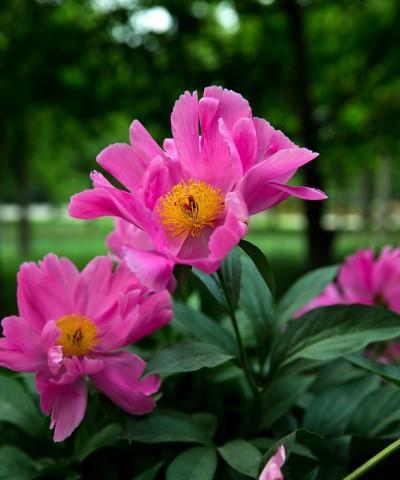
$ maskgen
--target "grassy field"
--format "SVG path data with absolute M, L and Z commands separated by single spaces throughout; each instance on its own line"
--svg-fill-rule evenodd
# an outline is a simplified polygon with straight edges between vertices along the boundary
M 63 221 L 48 223 L 33 223 L 32 228 L 32 237 L 30 259 L 37 260 L 43 257 L 46 253 L 51 252 L 69 257 L 80 267 L 89 261 L 93 256 L 103 254 L 107 251 L 105 245 L 105 238 L 112 228 L 112 221 L 107 219 L 86 222 L 74 221 L 67 222 Z M 288 285 L 306 270 L 306 241 L 303 231 L 266 231 L 253 229 L 247 238 L 261 248 L 270 259 L 277 280 L 278 294 L 286 289 Z M 15 224 L 7 224 L 3 226 L 0 242 L 0 256 L 2 272 L 1 284 L 2 298 L 0 309 L 0 313 L 5 314 L 15 311 L 15 277 L 20 261 L 17 248 L 17 232 Z M 379 247 L 385 244 L 398 244 L 400 240 L 400 233 L 356 232 L 337 233 L 334 246 L 335 261 L 339 261 L 345 256 L 358 248 L 367 247 Z

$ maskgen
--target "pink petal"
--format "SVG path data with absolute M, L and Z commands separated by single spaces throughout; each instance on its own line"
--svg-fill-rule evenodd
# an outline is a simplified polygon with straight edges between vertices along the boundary
M 101 151 L 97 158 L 97 162 L 123 185 L 133 191 L 140 187 L 142 178 L 145 171 L 145 167 L 135 156 L 133 148 L 129 145 L 120 143 L 110 145 Z
M 175 142 L 173 138 L 165 138 L 163 142 L 163 148 L 167 153 L 170 157 L 178 158 L 178 153 L 176 147 Z
M 84 378 L 81 378 L 73 383 L 61 386 L 49 383 L 43 375 L 38 374 L 36 378 L 36 387 L 40 395 L 40 403 L 42 411 L 47 415 L 51 415 L 51 423 L 50 428 L 54 428 L 54 442 L 61 442 L 71 435 L 71 434 L 81 422 L 85 414 L 87 401 L 87 392 Z
M 269 185 L 275 189 L 285 193 L 290 196 L 294 196 L 301 199 L 308 200 L 325 200 L 328 196 L 320 190 L 314 188 L 299 186 L 290 186 L 273 182 L 269 182 Z
M 214 120 L 219 107 L 219 102 L 216 98 L 208 97 L 203 97 L 199 102 L 199 118 L 202 132 L 206 131 Z
M 249 118 L 243 117 L 236 122 L 233 128 L 233 139 L 240 157 L 243 171 L 244 173 L 255 164 L 257 157 L 257 148 L 258 148 L 256 132 L 254 125 L 253 120 Z
M 110 216 L 119 217 L 144 229 L 149 221 L 149 214 L 152 215 L 133 193 L 126 192 L 113 187 L 101 187 L 97 186 L 96 188 L 83 191 L 72 196 L 69 205 L 69 215 L 75 218 L 84 219 L 89 219 Z
M 145 368 L 145 362 L 139 357 L 129 352 L 126 351 L 108 355 L 104 355 L 104 369 L 99 373 L 91 376 L 91 379 L 95 386 L 115 403 L 129 413 L 136 415 L 143 415 L 152 411 L 155 406 L 155 400 L 148 395 L 149 390 L 156 391 L 159 387 L 157 376 L 153 375 L 149 376 L 151 380 L 147 379 L 141 380 L 139 379 Z
M 17 295 L 20 314 L 39 332 L 49 320 L 56 320 L 65 315 L 75 311 L 75 307 L 73 298 L 79 274 L 72 262 L 65 258 L 59 258 L 53 254 L 49 254 L 37 265 L 32 262 L 22 264 L 18 274 L 18 290 Z
M 214 86 L 204 88 L 204 98 L 212 98 L 219 101 L 219 107 L 216 116 L 217 119 L 222 118 L 228 129 L 232 130 L 236 122 L 243 117 L 251 117 L 251 109 L 247 100 L 246 100 L 239 94 L 233 91 Z
M 390 307 L 397 305 L 400 300 L 400 248 L 394 249 L 388 246 L 383 248 L 380 255 L 375 261 L 372 273 L 372 286 L 374 295 L 381 295 L 389 303 Z M 397 311 L 396 306 L 395 309 Z
M 190 175 L 191 172 L 195 172 L 198 167 L 199 155 L 199 141 L 198 118 L 198 106 L 197 93 L 190 94 L 189 92 L 185 92 L 175 103 L 171 117 L 171 122 L 173 135 L 181 163 L 185 171 Z
M 145 251 L 130 247 L 126 247 L 124 251 L 124 258 L 129 268 L 140 280 L 142 284 L 152 291 L 160 291 L 166 288 L 173 288 L 175 283 L 173 276 L 173 269 L 175 265 L 173 261 L 155 251 Z
M 270 458 L 262 472 L 258 480 L 284 480 L 283 473 L 282 475 L 281 468 L 285 462 L 286 456 L 285 449 L 282 444 L 278 449 L 276 453 Z
M 59 385 L 68 385 L 74 382 L 80 378 L 100 372 L 103 368 L 103 362 L 102 358 L 93 358 L 72 356 L 74 357 L 63 357 L 62 369 L 57 377 L 58 378 L 50 378 L 49 382 Z
M 303 195 L 311 195 L 320 199 L 325 198 L 323 194 L 320 194 L 315 190 L 310 191 L 298 190 L 296 186 L 291 192 L 282 189 L 281 185 L 291 177 L 299 167 L 307 163 L 317 156 L 317 154 L 306 149 L 293 148 L 291 149 L 281 150 L 262 162 L 249 169 L 241 183 L 240 189 L 246 201 L 250 214 L 254 214 L 263 210 L 296 193 L 296 196 Z M 280 198 L 272 200 L 270 197 L 278 190 L 281 192 Z M 272 187 L 275 192 L 271 191 Z M 274 185 L 271 184 L 275 181 Z
M 207 273 L 213 273 L 218 269 L 222 261 L 228 254 L 233 247 L 238 244 L 241 238 L 246 234 L 248 227 L 248 214 L 247 209 L 242 197 L 239 192 L 231 192 L 225 197 L 226 214 L 224 223 L 216 228 L 212 233 L 209 239 L 207 255 L 202 258 L 194 258 L 190 260 L 190 264 Z
M 278 130 L 274 130 L 267 148 L 266 155 L 267 158 L 273 155 L 277 152 L 284 149 L 297 149 L 298 147 L 284 134 Z
M 155 141 L 150 134 L 145 128 L 138 120 L 134 120 L 130 127 L 130 140 L 134 155 L 136 161 L 145 167 L 157 156 L 162 156 L 165 154 L 160 147 Z
M 267 158 L 267 151 L 271 141 L 273 135 L 275 130 L 266 120 L 259 118 L 253 116 L 253 124 L 255 129 L 257 141 L 257 148 L 256 163 L 259 163 Z
M 130 326 L 127 340 L 127 344 L 133 343 L 166 325 L 171 321 L 173 316 L 171 296 L 167 290 L 164 290 L 157 293 L 147 295 L 141 302 L 138 313 L 135 317 L 135 321 L 131 323 L 128 319 Z
M 374 264 L 374 253 L 372 249 L 361 250 L 347 258 L 345 262 L 340 269 L 338 276 L 338 284 L 344 293 L 347 300 L 352 303 L 358 303 L 369 304 L 373 303 L 373 296 L 374 296 L 372 280 L 372 275 Z
M 151 162 L 144 176 L 143 181 L 144 198 L 146 205 L 149 209 L 153 210 L 156 203 L 159 198 L 171 189 L 173 185 L 170 183 L 169 172 L 165 160 L 161 157 L 157 155 Z
M 0 338 L 0 366 L 16 371 L 25 372 L 34 372 L 42 368 L 46 365 L 46 354 L 43 349 L 41 344 L 40 337 L 31 327 L 30 323 L 22 317 L 11 316 L 3 319 L 2 324 L 4 338 Z
M 248 228 L 248 214 L 246 206 L 241 196 L 238 192 L 232 192 L 227 195 L 225 201 L 227 212 L 226 219 L 223 225 L 216 228 L 210 239 L 209 246 L 212 257 L 216 258 L 221 260 L 226 257 L 232 248 L 237 245 L 247 232 Z
M 342 294 L 338 289 L 334 282 L 327 285 L 322 293 L 300 309 L 294 315 L 295 318 L 299 317 L 309 311 L 317 308 L 334 305 L 344 304 L 348 303 Z
M 148 234 L 134 225 L 122 219 L 118 218 L 115 221 L 115 226 L 114 230 L 107 238 L 107 245 L 120 261 L 124 255 L 124 247 L 132 246 L 142 250 L 151 250 L 153 247 L 151 240 Z

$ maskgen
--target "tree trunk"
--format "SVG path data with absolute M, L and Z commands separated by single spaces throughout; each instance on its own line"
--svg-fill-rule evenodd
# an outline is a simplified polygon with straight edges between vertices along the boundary
M 294 0 L 284 0 L 285 9 L 290 26 L 295 62 L 296 73 L 294 86 L 299 104 L 299 114 L 301 126 L 301 136 L 305 146 L 313 150 L 317 150 L 318 140 L 318 128 L 313 119 L 313 108 L 310 95 L 307 48 L 304 30 L 304 21 L 302 7 Z M 305 205 L 305 212 L 308 224 L 307 231 L 308 261 L 311 269 L 331 262 L 333 234 L 322 227 L 322 219 L 325 206 L 324 202 L 314 201 L 307 201 Z M 310 162 L 304 169 L 307 185 L 323 189 L 323 184 L 317 162 Z

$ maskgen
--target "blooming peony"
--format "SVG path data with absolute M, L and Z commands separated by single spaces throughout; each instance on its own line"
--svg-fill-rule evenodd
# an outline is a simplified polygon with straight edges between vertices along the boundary
M 300 310 L 296 316 L 318 307 L 340 304 L 360 304 L 382 306 L 400 314 L 400 248 L 392 248 L 387 245 L 376 259 L 372 249 L 361 250 L 347 258 L 340 268 L 337 280 L 327 286 L 323 292 Z
M 86 376 L 102 392 L 123 409 L 134 415 L 143 415 L 153 410 L 156 401 L 150 396 L 159 389 L 160 381 L 158 375 L 150 375 L 141 379 L 146 363 L 134 353 L 118 350 L 145 336 L 169 322 L 172 316 L 170 294 L 165 290 L 158 293 L 150 293 L 122 262 L 113 273 L 113 263 L 110 257 L 96 257 L 81 272 L 67 259 L 50 254 L 37 264 L 30 262 L 22 265 L 18 274 L 18 298 L 19 316 L 9 316 L 2 321 L 4 338 L 0 339 L 0 366 L 16 371 L 36 373 L 36 387 L 39 393 L 41 409 L 46 414 L 51 416 L 51 426 L 54 430 L 54 440 L 58 442 L 67 438 L 83 419 L 87 401 Z
M 275 454 L 270 458 L 262 472 L 258 480 L 284 480 L 283 473 L 282 475 L 281 468 L 285 461 L 286 456 L 285 449 L 282 444 L 277 450 Z
M 327 198 L 321 191 L 306 187 L 286 185 L 297 169 L 315 158 L 317 154 L 305 148 L 299 148 L 281 132 L 276 130 L 265 120 L 253 117 L 249 104 L 242 96 L 232 91 L 213 86 L 205 89 L 200 102 L 196 93 L 185 92 L 175 104 L 171 118 L 173 138 L 165 139 L 162 150 L 136 119 L 130 127 L 130 144 L 113 144 L 104 149 L 97 158 L 98 163 L 127 189 L 116 188 L 98 172 L 91 173 L 94 189 L 84 191 L 72 197 L 69 209 L 70 216 L 83 219 L 110 216 L 121 218 L 133 226 L 129 234 L 135 241 L 125 241 L 120 235 L 121 252 L 131 268 L 149 288 L 157 289 L 172 285 L 172 271 L 175 264 L 189 264 L 208 273 L 216 271 L 223 259 L 247 232 L 249 216 L 267 209 L 291 196 L 309 200 L 319 200 Z

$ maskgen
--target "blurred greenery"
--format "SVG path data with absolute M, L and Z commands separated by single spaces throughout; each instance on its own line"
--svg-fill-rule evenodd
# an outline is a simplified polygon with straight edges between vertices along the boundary
M 159 141 L 170 135 L 169 116 L 174 101 L 183 90 L 201 89 L 207 84 L 220 84 L 240 92 L 250 101 L 255 115 L 267 118 L 297 141 L 320 152 L 320 158 L 304 169 L 305 182 L 326 189 L 330 202 L 308 202 L 304 206 L 308 221 L 307 238 L 307 255 L 312 264 L 328 262 L 333 234 L 325 235 L 321 221 L 324 211 L 343 213 L 360 213 L 364 227 L 391 228 L 394 224 L 392 214 L 399 214 L 400 181 L 399 134 L 400 79 L 398 74 L 400 33 L 398 28 L 400 3 L 396 0 L 272 0 L 123 0 L 3 0 L 0 4 L 0 100 L 0 203 L 16 203 L 20 206 L 18 243 L 23 257 L 29 255 L 31 233 L 27 208 L 31 202 L 66 203 L 70 195 L 89 185 L 88 172 L 95 167 L 94 156 L 108 143 L 126 140 L 129 122 L 138 117 Z
M 112 222 L 109 218 L 92 221 L 61 221 L 39 223 L 35 222 L 32 226 L 32 246 L 30 259 L 39 260 L 49 252 L 69 257 L 81 269 L 94 255 L 106 254 L 105 238 L 112 228 Z M 247 238 L 260 247 L 270 260 L 277 282 L 277 295 L 280 296 L 294 280 L 307 270 L 306 247 L 306 240 L 304 232 L 293 230 L 267 230 L 254 227 Z M 2 288 L 4 296 L 3 302 L 0 306 L 0 312 L 3 316 L 16 312 L 16 300 L 15 296 L 16 282 L 16 274 L 19 268 L 20 258 L 17 247 L 17 224 L 7 223 L 0 246 L 0 260 L 3 264 L 3 274 L 4 278 Z M 334 261 L 338 262 L 357 248 L 368 248 L 372 247 L 377 249 L 386 244 L 394 244 L 398 242 L 399 236 L 396 232 L 344 232 L 336 236 Z

